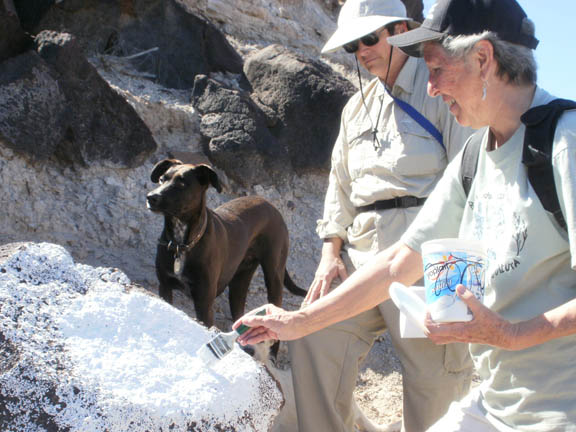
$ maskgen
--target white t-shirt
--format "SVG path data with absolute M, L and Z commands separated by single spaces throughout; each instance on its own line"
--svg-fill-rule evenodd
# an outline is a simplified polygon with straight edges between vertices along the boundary
M 525 168 L 521 161 L 525 128 L 522 124 L 511 139 L 497 150 L 485 152 L 488 136 L 487 129 L 477 132 L 484 135 L 476 176 L 467 200 L 460 178 L 461 155 L 450 164 L 438 185 L 413 223 L 402 238 L 405 244 L 419 252 L 421 243 L 434 238 L 455 237 L 481 240 L 486 248 L 489 260 L 484 304 L 512 322 L 532 318 L 576 298 L 576 111 L 567 111 L 561 117 L 556 130 L 553 152 L 553 164 L 558 197 L 568 225 L 567 232 L 561 229 L 552 215 L 545 211 L 528 180 Z M 501 431 L 576 431 L 576 335 L 561 338 L 520 351 L 509 351 L 472 343 L 470 350 L 481 378 L 482 405 L 489 420 Z M 553 97 L 537 87 L 532 106 L 547 104 Z

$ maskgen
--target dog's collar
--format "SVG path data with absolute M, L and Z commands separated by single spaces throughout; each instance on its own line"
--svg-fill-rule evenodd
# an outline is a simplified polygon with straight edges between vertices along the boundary
M 202 224 L 200 228 L 196 234 L 192 238 L 188 243 L 182 244 L 177 243 L 173 240 L 165 241 L 159 240 L 158 244 L 161 245 L 166 246 L 169 251 L 174 253 L 174 257 L 177 258 L 191 249 L 196 246 L 206 231 L 208 219 L 206 209 L 202 213 Z M 192 235 L 192 233 L 188 236 Z

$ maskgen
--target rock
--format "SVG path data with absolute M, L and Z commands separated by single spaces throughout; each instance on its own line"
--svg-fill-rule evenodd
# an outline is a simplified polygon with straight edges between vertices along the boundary
M 320 169 L 328 170 L 330 165 L 330 156 L 333 145 L 338 135 L 341 111 L 349 98 L 356 90 L 352 84 L 323 63 L 309 56 L 302 55 L 280 45 L 272 45 L 248 55 L 245 67 L 246 75 L 254 90 L 251 96 L 276 114 L 278 121 L 270 127 L 271 133 L 277 138 L 279 146 L 287 151 L 291 168 L 297 172 Z
M 278 184 L 285 178 L 287 167 L 299 174 L 312 170 L 328 171 L 331 151 L 338 133 L 340 113 L 347 100 L 355 91 L 353 85 L 321 62 L 276 45 L 258 51 L 248 57 L 245 68 L 247 77 L 254 91 L 250 95 L 244 91 L 230 88 L 220 82 L 204 76 L 198 76 L 193 90 L 192 103 L 202 115 L 201 131 L 208 141 L 206 152 L 212 161 L 230 177 L 244 186 L 258 184 Z M 244 163 L 238 164 L 240 158 Z
M 22 243 L 0 246 L 0 429 L 15 432 L 42 430 L 75 432 L 98 431 L 120 432 L 163 431 L 268 431 L 283 402 L 277 384 L 263 367 L 255 362 L 237 346 L 229 355 L 211 365 L 204 364 L 194 353 L 214 335 L 157 297 L 134 285 L 117 269 L 91 267 L 75 263 L 65 249 L 54 244 Z
M 184 4 L 175 0 L 152 0 L 103 2 L 99 0 L 76 1 L 65 0 L 61 7 L 51 7 L 34 27 L 34 31 L 51 30 L 64 31 L 74 35 L 77 39 L 81 49 L 89 55 L 106 53 L 117 56 L 137 56 L 131 59 L 132 64 L 151 79 L 168 88 L 183 89 L 192 89 L 195 75 L 216 72 L 227 72 L 238 75 L 238 79 L 246 86 L 246 80 L 242 76 L 243 60 L 220 31 L 214 25 L 186 10 Z M 21 3 L 32 3 L 38 0 L 26 0 Z M 146 55 L 137 55 L 146 51 Z
M 66 131 L 66 137 L 62 144 L 61 152 L 71 156 L 73 160 L 86 164 L 95 161 L 107 163 L 114 166 L 131 167 L 140 165 L 156 148 L 156 144 L 149 130 L 131 106 L 102 79 L 94 68 L 85 58 L 77 46 L 73 37 L 68 34 L 45 31 L 35 37 L 39 55 L 57 71 L 59 84 L 67 100 L 68 107 Z
M 35 27 L 42 18 L 53 6 L 56 2 L 56 0 L 15 0 L 15 7 L 22 26 L 25 31 L 33 33 Z
M 53 156 L 57 151 L 59 144 L 65 140 L 67 107 L 66 97 L 62 92 L 55 73 L 33 50 L 22 54 L 0 63 L 0 143 L 21 155 L 26 156 L 34 160 L 46 160 Z
M 248 186 L 260 183 L 270 184 L 277 180 L 276 176 L 282 176 L 282 167 L 287 160 L 287 156 L 267 127 L 268 122 L 265 114 L 250 98 L 246 92 L 228 88 L 218 82 L 203 75 L 198 75 L 193 90 L 192 103 L 202 115 L 200 126 L 200 131 L 206 138 L 207 142 L 205 150 L 211 161 L 218 167 L 224 170 L 228 176 L 243 186 Z
M 227 72 L 242 75 L 243 60 L 226 39 L 223 34 L 210 23 L 186 11 L 181 4 L 173 0 L 151 2 L 147 9 L 138 14 L 138 18 L 118 32 L 118 46 L 127 54 L 156 47 L 158 51 L 142 59 L 136 58 L 133 63 L 138 69 L 155 75 L 158 82 L 167 87 L 181 89 L 192 89 L 194 82 L 194 77 L 198 74 L 208 74 L 212 72 Z
M 32 45 L 30 38 L 23 31 L 20 26 L 19 20 L 16 14 L 0 6 L 0 62 L 1 62 L 8 58 L 22 53 Z
M 417 21 L 421 23 L 424 19 L 423 12 L 424 5 L 423 4 L 423 0 L 402 0 L 405 5 L 408 16 Z
M 196 0 L 187 2 L 191 10 L 208 19 L 216 25 L 226 34 L 234 36 L 236 39 L 263 47 L 270 44 L 277 44 L 310 53 L 319 53 L 321 47 L 335 29 L 335 19 L 337 12 L 333 0 L 237 0 L 233 2 L 226 0 Z M 254 47 L 250 45 L 250 50 Z
M 126 168 L 140 165 L 156 148 L 156 144 L 148 128 L 130 105 L 104 81 L 86 59 L 76 45 L 72 36 L 66 33 L 42 32 L 36 38 L 38 55 L 30 51 L 0 63 L 0 141 L 9 148 L 36 161 L 49 159 L 54 156 L 64 162 L 84 165 L 97 164 Z

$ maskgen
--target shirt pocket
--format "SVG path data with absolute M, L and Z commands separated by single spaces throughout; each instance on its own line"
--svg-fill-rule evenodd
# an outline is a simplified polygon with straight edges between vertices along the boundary
M 391 151 L 395 161 L 393 171 L 403 176 L 421 176 L 434 175 L 443 171 L 447 164 L 447 159 L 445 150 L 435 138 L 414 120 L 406 114 L 400 120 L 397 124 L 397 134 L 390 135 Z
M 356 125 L 348 130 L 348 156 L 347 165 L 352 179 L 358 179 L 367 176 L 373 176 L 375 172 L 383 173 L 391 171 L 395 164 L 395 160 L 390 151 L 389 145 L 386 141 L 381 139 L 383 134 L 382 132 L 378 132 L 378 137 L 375 143 L 371 128 L 364 125 Z
M 350 246 L 359 251 L 364 252 L 373 251 L 377 247 L 376 214 L 375 212 L 363 212 L 356 215 L 352 224 L 348 227 L 347 232 L 348 242 Z

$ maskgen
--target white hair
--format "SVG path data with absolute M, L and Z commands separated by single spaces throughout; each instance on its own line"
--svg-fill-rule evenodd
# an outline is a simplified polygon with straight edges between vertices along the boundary
M 472 51 L 477 42 L 484 40 L 490 41 L 494 49 L 494 55 L 498 65 L 498 69 L 497 74 L 502 78 L 506 79 L 510 82 L 519 86 L 524 85 L 532 85 L 536 84 L 537 78 L 537 66 L 532 49 L 516 44 L 502 40 L 496 33 L 490 31 L 486 31 L 482 33 L 470 35 L 447 36 L 440 41 L 441 44 L 451 58 L 462 59 Z M 525 20 L 525 27 L 534 35 L 534 24 L 529 20 Z

